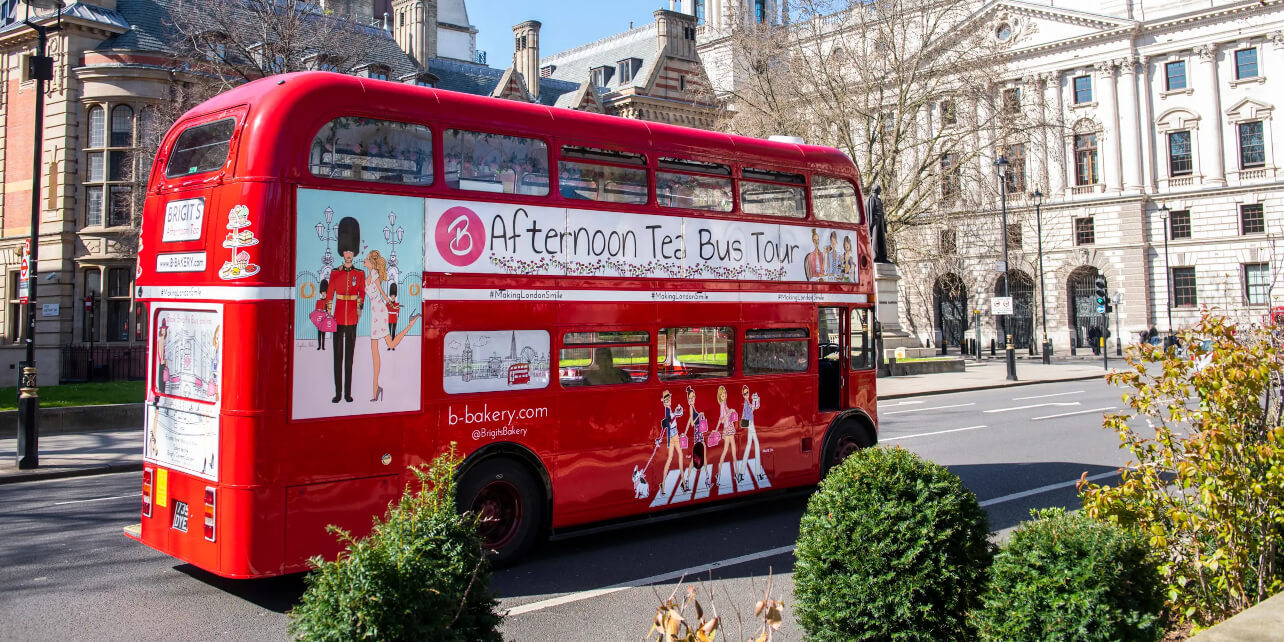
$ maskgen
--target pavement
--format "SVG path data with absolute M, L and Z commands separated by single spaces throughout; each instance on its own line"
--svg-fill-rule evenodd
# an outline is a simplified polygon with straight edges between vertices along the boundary
M 0 485 L 21 482 L 141 470 L 141 427 L 133 429 L 42 435 L 39 445 L 39 467 L 33 470 L 19 470 L 16 466 L 16 436 L 0 439 Z M 1006 380 L 1006 363 L 1000 358 L 980 361 L 968 360 L 964 373 L 945 373 L 881 378 L 878 382 L 880 400 L 929 394 L 970 391 L 1047 382 L 1092 379 L 1101 377 L 1105 371 L 1100 361 L 1081 357 L 1076 359 L 1060 359 L 1047 366 L 1036 360 L 1020 359 L 1017 364 L 1018 381 Z M 1124 362 L 1112 359 L 1112 367 Z

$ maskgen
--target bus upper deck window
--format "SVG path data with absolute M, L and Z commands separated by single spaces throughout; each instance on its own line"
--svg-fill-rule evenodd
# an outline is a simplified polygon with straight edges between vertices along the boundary
M 813 209 L 817 218 L 822 220 L 857 224 L 861 222 L 859 206 L 855 188 L 848 180 L 820 175 L 814 175 L 813 180 L 812 192 L 813 200 Z
M 805 180 L 802 175 L 768 170 L 744 168 L 740 188 L 741 207 L 745 213 L 798 218 L 803 218 L 806 214 L 805 189 Z M 764 181 L 775 181 L 770 183 Z
M 340 117 L 324 125 L 314 139 L 311 147 L 309 163 L 311 173 L 316 176 L 354 180 L 427 185 L 433 182 L 432 151 L 432 134 L 428 127 L 416 124 L 357 117 Z
M 563 197 L 573 199 L 635 204 L 645 204 L 648 199 L 645 157 L 640 154 L 577 146 L 563 146 L 559 166 L 559 189 Z M 601 163 L 580 161 L 606 161 Z
M 235 119 L 227 118 L 185 129 L 178 137 L 170 154 L 166 169 L 166 178 L 176 178 L 221 169 L 227 161 L 231 140 L 235 127 Z
M 732 184 L 730 167 L 726 165 L 678 159 L 660 158 L 658 162 L 660 170 L 656 174 L 657 201 L 660 206 L 725 212 L 732 211 Z M 698 172 L 703 175 L 685 172 Z
M 450 129 L 444 133 L 445 175 L 447 185 L 452 188 L 464 190 L 543 196 L 548 194 L 548 148 L 541 140 L 498 134 Z

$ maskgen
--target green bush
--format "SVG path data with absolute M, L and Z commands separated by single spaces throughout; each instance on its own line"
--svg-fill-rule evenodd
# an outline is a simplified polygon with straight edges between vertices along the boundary
M 1035 521 L 1023 523 L 995 559 L 990 571 L 990 582 L 976 621 L 982 640 L 1016 640 L 1137 641 L 1162 639 L 1166 631 L 1162 616 L 1164 598 L 1161 580 L 1144 536 L 1114 524 L 1098 521 L 1079 513 L 1066 514 L 1063 509 L 1052 509 L 1035 514 Z
M 989 520 L 974 496 L 952 472 L 898 447 L 862 449 L 831 470 L 810 501 L 803 517 L 796 552 L 794 587 L 797 617 L 811 640 L 946 640 L 972 637 L 967 614 L 978 605 L 992 551 L 987 541 Z
M 459 462 L 453 449 L 423 469 L 412 469 L 420 481 L 421 491 L 408 489 L 368 537 L 354 541 L 348 533 L 337 531 L 348 547 L 335 562 L 313 561 L 316 568 L 307 578 L 308 587 L 300 603 L 291 614 L 291 634 L 301 640 L 425 640 L 471 642 L 478 640 L 502 640 L 497 628 L 501 618 L 495 611 L 497 603 L 489 591 L 490 572 L 471 516 L 460 516 L 455 509 L 453 472 Z

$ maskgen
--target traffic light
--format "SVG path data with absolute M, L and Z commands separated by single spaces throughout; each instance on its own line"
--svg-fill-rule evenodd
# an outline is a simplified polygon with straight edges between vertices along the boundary
M 1094 284 L 1096 300 L 1096 305 L 1102 307 L 1107 306 L 1109 301 L 1106 281 L 1104 277 L 1098 276 L 1096 279 Z

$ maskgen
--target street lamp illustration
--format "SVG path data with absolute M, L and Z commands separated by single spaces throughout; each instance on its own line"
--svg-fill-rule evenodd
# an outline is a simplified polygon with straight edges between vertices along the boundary
M 389 272 L 388 278 L 390 283 L 396 284 L 399 278 L 399 274 L 398 261 L 396 251 L 396 246 L 404 242 L 404 228 L 396 225 L 396 216 L 394 212 L 389 212 L 388 217 L 388 226 L 385 226 L 382 231 L 386 242 L 390 245 L 391 248 L 388 260 Z
M 330 242 L 337 240 L 337 225 L 333 225 L 334 210 L 328 206 L 323 212 L 325 220 L 324 223 L 318 222 L 314 227 L 318 235 L 318 239 L 326 242 L 327 254 L 330 252 Z
M 1008 229 L 1006 211 L 1007 177 L 1010 165 L 1008 160 L 1001 154 L 994 164 L 999 180 L 1001 196 L 1001 226 L 1003 253 L 1003 294 L 1005 298 L 1010 297 L 1010 272 L 1008 246 Z M 1017 381 L 1015 361 L 1015 353 L 1011 328 L 1011 315 L 1004 315 L 1003 326 L 1006 343 L 1007 380 Z
M 1044 263 L 1044 258 L 1042 248 L 1041 215 L 1041 206 L 1045 195 L 1037 188 L 1032 195 L 1036 208 L 1037 238 L 1039 262 L 1041 310 L 1042 316 L 1042 363 L 1050 364 L 1051 345 L 1048 339 L 1046 312 L 1046 297 Z

